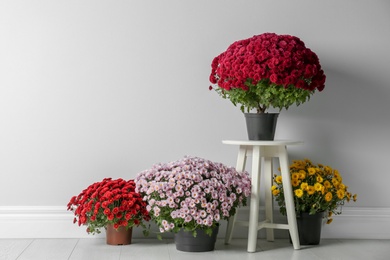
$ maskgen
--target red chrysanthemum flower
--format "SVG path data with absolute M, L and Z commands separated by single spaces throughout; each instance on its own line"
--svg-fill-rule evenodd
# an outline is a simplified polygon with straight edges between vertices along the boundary
M 67 205 L 68 209 L 74 212 L 75 216 L 73 221 L 79 225 L 88 225 L 87 232 L 90 233 L 100 233 L 100 228 L 104 227 L 108 224 L 114 224 L 114 228 L 118 228 L 120 226 L 131 227 L 135 225 L 142 225 L 145 229 L 146 227 L 143 222 L 151 219 L 146 208 L 146 203 L 140 199 L 138 200 L 134 198 L 140 198 L 140 194 L 135 191 L 135 184 L 133 180 L 126 181 L 122 179 L 113 180 L 110 178 L 105 178 L 100 182 L 94 183 L 84 190 L 77 196 L 73 196 Z
M 274 33 L 265 33 L 253 37 L 235 42 L 229 46 L 227 50 L 213 59 L 211 66 L 210 82 L 217 85 L 216 91 L 223 97 L 231 100 L 233 104 L 241 104 L 241 111 L 255 109 L 259 112 L 263 112 L 271 106 L 279 109 L 286 108 L 293 104 L 298 105 L 308 100 L 310 96 L 317 90 L 323 91 L 326 77 L 322 69 L 316 54 L 312 51 L 297 37 L 289 35 L 278 35 Z

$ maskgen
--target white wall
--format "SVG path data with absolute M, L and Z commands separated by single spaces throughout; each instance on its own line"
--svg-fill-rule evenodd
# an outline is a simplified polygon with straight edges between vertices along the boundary
M 149 167 L 154 163 L 174 160 L 186 155 L 196 155 L 231 165 L 235 165 L 236 149 L 221 144 L 221 139 L 245 139 L 246 135 L 243 117 L 239 109 L 208 90 L 211 59 L 227 48 L 232 42 L 266 32 L 297 35 L 318 55 L 327 76 L 326 88 L 300 107 L 292 107 L 280 114 L 276 138 L 304 140 L 304 146 L 291 148 L 291 158 L 307 157 L 339 169 L 351 191 L 358 194 L 358 202 L 348 206 L 361 207 L 390 208 L 390 199 L 388 165 L 390 141 L 390 76 L 388 43 L 390 39 L 390 2 L 385 0 L 271 1 L 226 0 L 106 1 L 0 0 L 0 206 L 65 206 L 68 200 L 90 184 L 106 177 L 134 178 L 138 172 Z

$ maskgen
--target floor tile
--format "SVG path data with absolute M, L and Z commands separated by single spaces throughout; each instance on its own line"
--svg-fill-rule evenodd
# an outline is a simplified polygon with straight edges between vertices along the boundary
M 153 260 L 157 259 L 162 260 L 169 260 L 170 258 L 168 246 L 174 242 L 172 240 L 168 240 L 146 239 L 133 239 L 131 245 L 121 246 L 120 260 L 131 259 Z
M 12 260 L 17 258 L 33 241 L 33 239 L 0 239 L 0 260 Z
M 35 239 L 23 252 L 17 260 L 44 259 L 54 259 L 58 260 L 67 259 L 75 247 L 79 239 Z
M 133 239 L 132 244 L 130 245 L 117 246 L 107 245 L 104 238 L 92 238 L 84 239 L 0 239 L 0 260 L 41 260 L 45 259 L 54 260 L 70 259 L 71 260 L 83 260 L 87 259 L 100 260 L 118 260 L 133 259 L 152 260 L 156 259 L 163 260 L 235 260 L 274 259 L 278 260 L 291 259 L 306 259 L 311 260 L 326 259 L 349 260 L 356 259 L 385 260 L 389 259 L 390 251 L 390 240 L 378 240 L 322 239 L 319 245 L 313 246 L 301 246 L 301 250 L 294 250 L 292 245 L 288 239 L 277 239 L 273 242 L 269 242 L 264 239 L 258 240 L 256 253 L 247 253 L 247 239 L 233 239 L 230 245 L 225 245 L 223 239 L 218 239 L 214 251 L 208 252 L 200 252 L 198 253 L 177 251 L 173 238 L 166 238 L 162 240 L 149 238 L 145 239 Z
M 96 239 L 93 238 L 89 239 L 80 239 L 77 244 L 75 248 L 71 254 L 68 260 L 79 260 L 94 259 L 116 260 L 120 258 L 121 248 L 123 246 L 117 246 L 107 245 L 105 239 L 96 238 Z

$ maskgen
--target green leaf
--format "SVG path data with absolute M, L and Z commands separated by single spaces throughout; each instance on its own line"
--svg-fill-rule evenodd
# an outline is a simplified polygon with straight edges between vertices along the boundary
M 210 236 L 212 236 L 213 230 L 211 228 L 207 228 L 206 230 L 205 228 L 205 233 Z
M 309 100 L 314 91 L 305 90 L 296 88 L 292 85 L 286 88 L 283 86 L 272 84 L 267 80 L 262 80 L 255 85 L 251 84 L 251 80 L 247 80 L 245 84 L 250 88 L 246 91 L 239 88 L 233 88 L 229 91 L 222 89 L 218 89 L 218 93 L 224 98 L 228 99 L 236 106 L 240 104 L 240 110 L 243 112 L 249 112 L 255 108 L 258 112 L 263 112 L 270 107 L 278 108 L 279 110 L 283 109 L 287 109 L 292 105 L 299 105 Z

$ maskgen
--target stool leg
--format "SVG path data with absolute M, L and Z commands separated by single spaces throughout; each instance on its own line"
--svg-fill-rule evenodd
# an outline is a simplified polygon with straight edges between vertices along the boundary
M 273 223 L 273 199 L 271 190 L 272 182 L 272 177 L 273 173 L 272 166 L 272 158 L 270 157 L 265 157 L 264 160 L 264 170 L 265 192 L 265 217 L 268 222 Z M 267 228 L 266 231 L 266 236 L 268 241 L 274 241 L 274 229 L 272 228 Z
M 246 160 L 247 150 L 245 146 L 240 146 L 239 149 L 236 166 L 236 170 L 240 172 L 244 171 L 246 163 Z M 232 237 L 234 226 L 236 219 L 237 213 L 237 211 L 235 215 L 230 217 L 228 221 L 226 233 L 225 238 L 225 244 L 230 244 Z
M 292 190 L 290 172 L 289 174 L 288 157 L 286 147 L 280 147 L 279 155 L 281 171 L 283 185 L 284 189 L 285 201 L 286 205 L 287 217 L 289 228 L 290 234 L 294 249 L 300 249 L 300 245 L 298 232 L 296 220 L 295 208 L 293 198 L 293 194 Z
M 232 237 L 233 230 L 234 228 L 234 224 L 236 220 L 237 215 L 237 211 L 236 214 L 230 217 L 229 218 L 228 220 L 226 233 L 225 238 L 225 243 L 226 245 L 230 244 Z
M 252 166 L 251 183 L 252 187 L 251 188 L 250 209 L 249 224 L 248 241 L 248 245 L 247 252 L 255 252 L 257 243 L 258 223 L 259 206 L 260 198 L 259 194 L 260 186 L 260 179 L 261 161 L 260 146 L 253 146 L 252 157 Z

